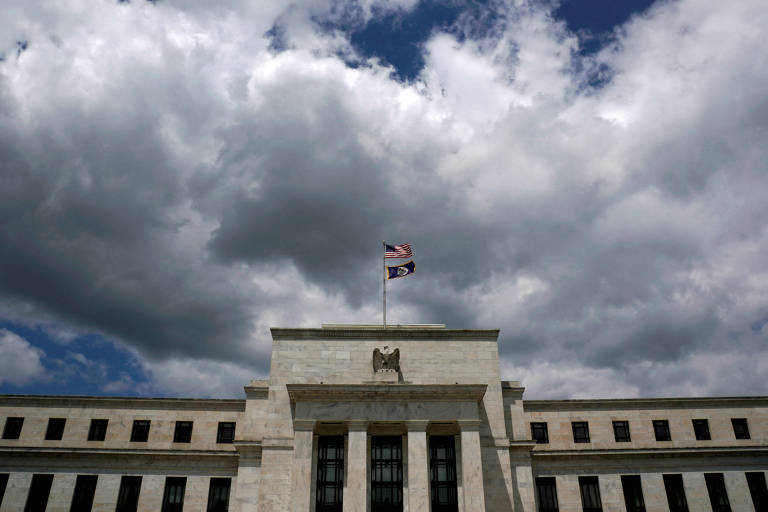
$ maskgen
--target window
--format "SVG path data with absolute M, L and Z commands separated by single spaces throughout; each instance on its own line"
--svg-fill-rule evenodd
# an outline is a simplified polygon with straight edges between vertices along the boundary
M 193 421 L 176 421 L 175 426 L 174 436 L 173 443 L 191 443 L 191 438 L 193 425 Z
M 548 430 L 546 422 L 530 422 L 532 439 L 536 441 L 537 444 L 548 444 Z
M 150 428 L 150 420 L 134 420 L 131 435 L 130 442 L 147 442 Z
M 580 489 L 583 512 L 602 512 L 602 507 L 599 488 L 599 483 L 597 475 L 592 477 L 580 477 L 578 478 Z
M 184 497 L 186 482 L 186 477 L 166 477 L 165 487 L 161 512 L 183 512 L 183 507 Z
M 641 477 L 638 475 L 622 475 L 621 480 L 626 508 L 627 512 L 646 512 L 641 485 Z
M 705 473 L 705 479 L 710 500 L 712 506 L 713 512 L 731 512 L 731 508 L 729 502 L 722 473 Z
M 403 512 L 403 479 L 402 456 L 402 436 L 373 436 L 371 440 L 371 512 Z
M 24 419 L 23 417 L 7 417 L 2 437 L 4 439 L 19 439 Z
M 750 439 L 750 435 L 748 426 L 746 418 L 732 418 L 731 420 L 734 432 L 735 438 L 738 439 Z
M 25 507 L 23 512 L 45 512 L 53 479 L 53 474 L 34 474 L 31 483 Z
M 671 438 L 668 420 L 653 420 L 653 425 L 656 441 L 670 441 Z
M 211 478 L 210 482 L 207 512 L 227 512 L 231 483 L 231 478 Z
M 45 436 L 45 440 L 61 440 L 63 436 L 66 420 L 65 418 L 49 418 L 46 432 Z
M 710 440 L 711 438 L 707 419 L 694 419 L 692 420 L 695 436 L 697 440 Z
M 9 474 L 5 473 L 6 474 L 0 474 L 0 506 L 2 506 L 2 502 L 3 500 L 4 494 L 7 484 L 9 478 Z
M 122 476 L 121 481 L 116 508 L 116 512 L 137 512 L 138 501 L 142 482 L 142 476 Z
M 70 512 L 91 512 L 97 483 L 97 475 L 78 475 L 77 478 L 71 505 Z
M 235 435 L 235 422 L 219 422 L 218 425 L 217 439 L 216 443 L 233 443 Z
M 590 443 L 589 433 L 588 422 L 572 422 L 572 426 L 574 443 Z
M 682 474 L 664 474 L 663 478 L 670 512 L 689 512 L 687 501 L 683 484 Z
M 429 459 L 431 494 L 431 512 L 458 512 L 457 481 L 455 445 L 453 436 L 429 436 Z
M 753 504 L 756 511 L 761 511 L 768 510 L 768 490 L 766 486 L 766 480 L 763 472 L 747 472 L 746 477 L 748 484 Z
M 555 477 L 538 477 L 535 479 L 536 487 L 536 492 L 538 507 L 538 512 L 559 512 L 556 488 L 556 481 Z
M 90 424 L 88 436 L 88 441 L 104 441 L 105 439 L 108 423 L 108 419 L 92 419 Z
M 344 463 L 344 436 L 319 436 L 318 441 L 317 475 L 316 496 L 316 512 L 342 512 L 342 506 Z
M 630 442 L 631 440 L 630 434 L 629 425 L 628 421 L 613 421 L 613 426 L 615 441 L 618 442 Z

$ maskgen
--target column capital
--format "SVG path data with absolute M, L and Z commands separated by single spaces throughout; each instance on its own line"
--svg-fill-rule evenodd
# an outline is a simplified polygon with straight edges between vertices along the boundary
M 367 420 L 349 420 L 345 422 L 345 423 L 349 431 L 367 431 L 369 423 Z
M 293 427 L 294 431 L 310 431 L 314 430 L 315 425 L 316 421 L 312 420 L 296 419 L 293 423 Z
M 429 423 L 429 420 L 406 420 L 406 427 L 409 432 L 414 431 L 420 432 L 425 431 Z
M 457 420 L 459 427 L 462 432 L 467 431 L 479 431 L 480 426 L 481 422 L 480 420 Z

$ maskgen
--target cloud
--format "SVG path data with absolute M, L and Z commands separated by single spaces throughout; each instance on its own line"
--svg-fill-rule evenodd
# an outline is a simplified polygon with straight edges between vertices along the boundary
M 46 371 L 41 360 L 46 355 L 43 351 L 33 346 L 23 338 L 5 329 L 0 329 L 0 384 L 8 383 L 17 386 L 22 386 L 33 382 L 47 380 Z

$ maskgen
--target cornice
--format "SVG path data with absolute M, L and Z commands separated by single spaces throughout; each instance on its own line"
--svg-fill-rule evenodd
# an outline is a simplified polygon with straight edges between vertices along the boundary
M 9 455 L 84 455 L 107 456 L 158 457 L 238 457 L 238 452 L 234 450 L 178 450 L 156 449 L 144 449 L 140 450 L 132 449 L 84 448 L 62 447 L 18 447 L 0 446 L 0 454 Z
M 483 398 L 488 384 L 430 385 L 394 384 L 349 385 L 339 384 L 287 384 L 286 388 L 292 402 L 397 402 L 407 401 L 452 402 L 460 401 L 479 402 Z
M 83 407 L 121 409 L 198 410 L 207 411 L 212 410 L 241 412 L 245 410 L 245 399 L 205 399 L 183 398 L 155 398 L 131 397 L 68 396 L 42 395 L 0 395 L 0 406 L 39 407 Z
M 768 396 L 742 396 L 740 397 L 694 397 L 672 398 L 632 398 L 610 399 L 583 399 L 561 400 L 523 400 L 524 411 L 556 411 L 602 409 L 661 409 L 715 407 L 750 407 L 763 406 L 768 407 Z
M 591 458 L 600 457 L 624 457 L 637 456 L 668 457 L 691 456 L 736 456 L 761 454 L 768 455 L 768 446 L 753 446 L 751 447 L 718 447 L 696 448 L 662 448 L 628 449 L 560 450 L 548 450 L 544 451 L 532 450 L 531 455 L 535 458 L 574 458 L 587 457 Z
M 464 341 L 497 341 L 499 329 L 467 330 L 436 328 L 412 328 L 400 327 L 382 328 L 327 328 L 321 329 L 311 328 L 271 328 L 272 337 L 274 341 L 283 340 L 314 340 L 318 341 L 340 339 L 354 339 L 392 341 L 399 340 L 424 341 L 441 340 Z

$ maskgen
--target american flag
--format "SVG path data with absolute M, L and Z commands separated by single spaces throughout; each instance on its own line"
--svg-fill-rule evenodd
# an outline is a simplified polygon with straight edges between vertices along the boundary
M 391 245 L 385 244 L 385 258 L 408 258 L 413 257 L 412 249 L 408 243 L 398 245 Z

